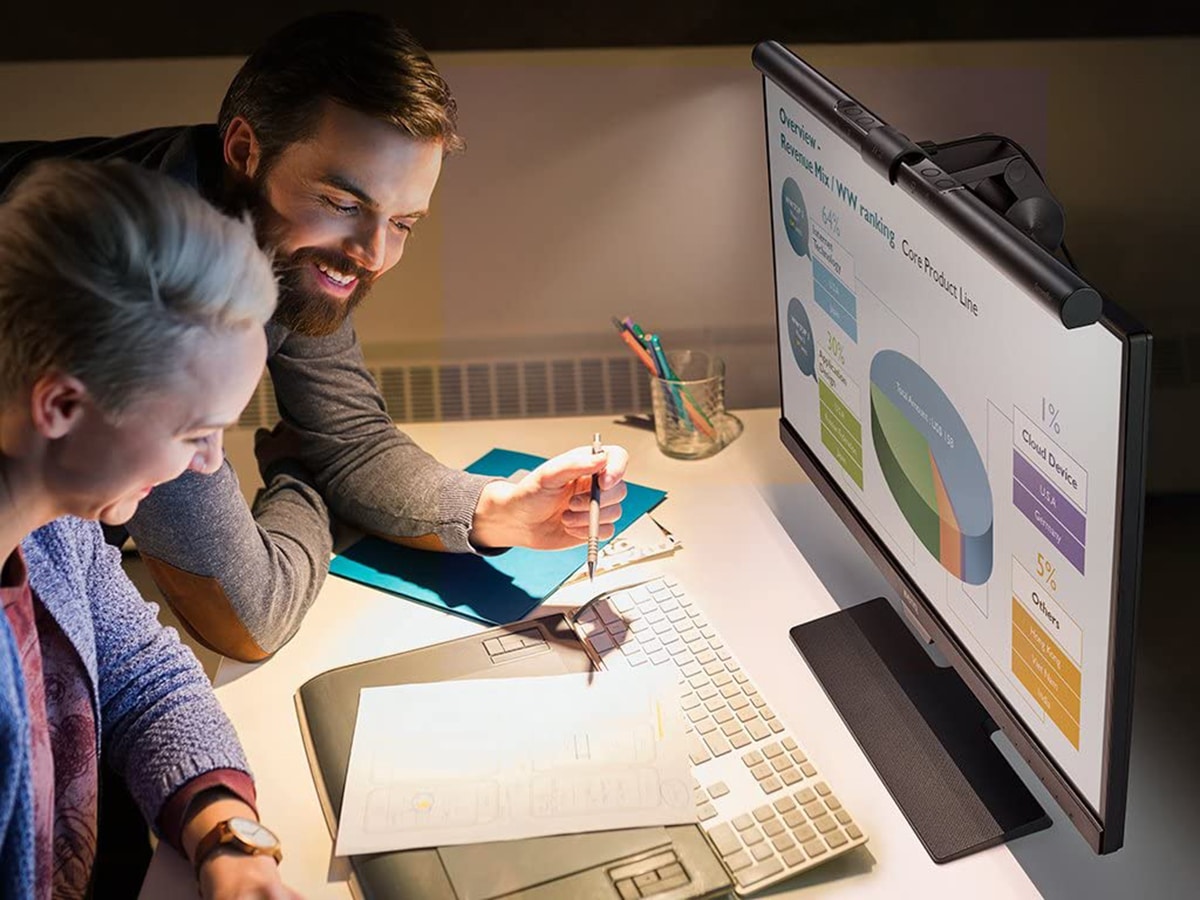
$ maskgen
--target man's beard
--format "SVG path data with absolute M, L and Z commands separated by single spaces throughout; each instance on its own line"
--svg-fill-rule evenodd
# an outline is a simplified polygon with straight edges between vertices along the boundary
M 274 265 L 279 285 L 279 297 L 273 320 L 288 329 L 303 335 L 318 337 L 332 334 L 365 298 L 373 285 L 374 274 L 355 264 L 342 254 L 319 248 L 302 248 L 285 257 L 275 256 Z M 350 296 L 340 302 L 311 284 L 311 276 L 304 271 L 319 262 L 339 273 L 354 275 L 357 281 Z
M 276 218 L 266 199 L 265 187 L 259 179 L 235 187 L 226 198 L 226 207 L 232 211 L 248 211 L 251 215 L 259 246 L 271 255 L 279 290 L 277 306 L 271 320 L 296 333 L 317 337 L 334 333 L 369 293 L 376 275 L 353 262 L 343 254 L 330 249 L 311 247 L 301 248 L 285 256 L 278 250 L 281 240 L 274 223 Z M 313 276 L 304 271 L 318 262 L 344 275 L 353 275 L 356 279 L 355 288 L 345 300 L 336 300 L 310 282 Z

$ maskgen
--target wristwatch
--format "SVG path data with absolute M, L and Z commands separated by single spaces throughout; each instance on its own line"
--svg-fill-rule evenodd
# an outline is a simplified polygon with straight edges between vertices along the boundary
M 281 846 L 277 836 L 263 825 L 251 819 L 243 817 L 233 817 L 219 823 L 200 839 L 195 849 L 194 863 L 197 876 L 202 865 L 209 856 L 220 847 L 230 847 L 248 855 L 271 855 L 278 864 L 282 858 Z

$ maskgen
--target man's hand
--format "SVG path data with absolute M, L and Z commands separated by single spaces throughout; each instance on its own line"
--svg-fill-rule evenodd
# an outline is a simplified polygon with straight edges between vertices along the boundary
M 280 877 L 279 868 L 272 856 L 250 856 L 236 850 L 221 848 L 208 857 L 202 865 L 199 874 L 199 885 L 202 897 L 206 900 L 298 900 L 300 895 L 283 884 Z
M 624 477 L 629 453 L 619 446 L 605 446 L 600 454 L 593 454 L 590 446 L 579 447 L 548 460 L 515 484 L 503 481 L 489 483 L 484 489 L 476 508 L 470 536 L 471 542 L 478 548 L 521 546 L 551 550 L 574 546 L 587 541 L 590 476 L 598 471 L 601 490 L 600 540 L 613 537 L 615 523 L 621 516 L 621 503 L 627 492 Z

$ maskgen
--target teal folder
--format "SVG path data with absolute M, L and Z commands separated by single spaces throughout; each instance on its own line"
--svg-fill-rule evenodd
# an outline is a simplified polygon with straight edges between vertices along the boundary
M 331 560 L 330 573 L 489 624 L 505 624 L 525 617 L 586 561 L 586 546 L 546 552 L 517 546 L 497 555 L 481 556 L 432 552 L 413 549 L 374 537 L 365 537 Z M 494 449 L 466 468 L 468 472 L 507 478 L 520 470 L 532 470 L 546 460 L 540 457 L 508 450 Z M 628 495 L 622 505 L 622 516 L 615 526 L 618 534 L 643 514 L 654 508 L 667 496 L 663 491 L 627 482 Z

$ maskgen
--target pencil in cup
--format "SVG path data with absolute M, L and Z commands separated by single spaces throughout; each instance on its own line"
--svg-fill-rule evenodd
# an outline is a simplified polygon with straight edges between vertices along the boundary
M 660 340 L 656 334 L 651 334 L 646 337 L 652 358 L 656 360 L 660 378 L 665 382 L 668 390 L 672 415 L 690 431 L 694 430 L 694 425 L 690 416 L 686 414 L 683 396 L 677 383 L 678 379 L 673 371 L 667 358 L 661 347 Z
M 709 437 L 716 440 L 716 431 L 710 420 L 696 406 L 685 386 L 685 394 L 683 398 L 683 407 L 692 423 Z M 628 330 L 619 327 L 619 332 L 622 339 L 631 349 L 651 374 L 657 377 L 662 377 L 649 353 Z

